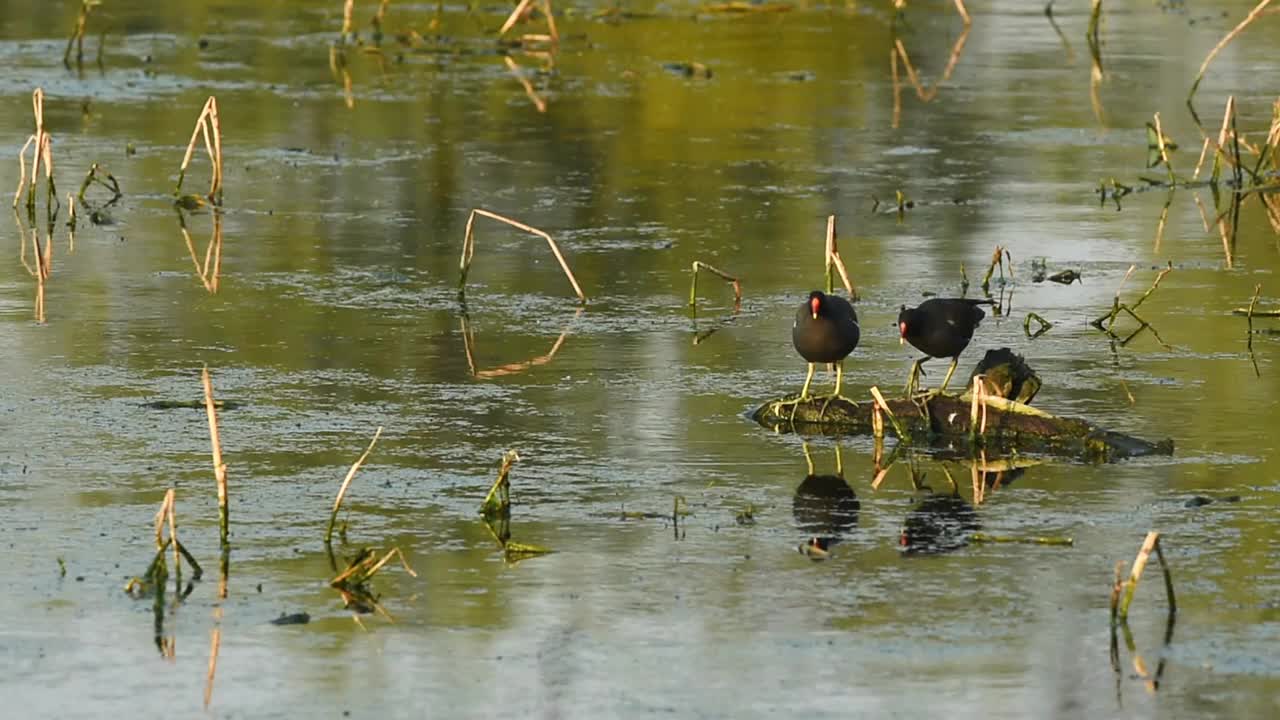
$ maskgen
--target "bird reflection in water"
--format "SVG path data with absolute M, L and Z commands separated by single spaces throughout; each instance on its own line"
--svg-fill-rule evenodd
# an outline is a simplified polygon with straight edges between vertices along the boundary
M 860 503 L 854 491 L 844 479 L 841 451 L 839 445 L 835 444 L 836 469 L 835 474 L 816 474 L 808 443 L 802 444 L 807 466 L 807 475 L 796 488 L 793 500 L 793 516 L 796 526 L 809 537 L 798 548 L 801 553 L 815 560 L 820 560 L 828 558 L 833 548 L 857 524 Z
M 929 493 L 908 512 L 904 520 L 899 540 L 900 550 L 906 555 L 926 555 L 947 553 L 963 547 L 968 544 L 971 534 L 980 529 L 976 510 L 971 504 L 960 496 L 956 483 L 950 482 L 950 493 L 934 493 L 931 488 L 923 484 L 923 474 L 918 479 L 913 468 L 913 484 Z

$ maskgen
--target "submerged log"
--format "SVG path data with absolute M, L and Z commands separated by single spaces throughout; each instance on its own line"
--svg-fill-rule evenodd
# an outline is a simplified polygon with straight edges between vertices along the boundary
M 985 396 L 978 414 L 978 432 L 972 431 L 972 400 L 969 395 L 931 394 L 907 398 L 886 398 L 887 405 L 910 443 L 943 445 L 974 444 L 988 450 L 1047 453 L 1070 456 L 1091 462 L 1109 462 L 1133 457 L 1173 454 L 1172 439 L 1153 442 L 1099 427 L 1083 419 L 1058 417 L 1021 402 L 996 395 Z M 816 397 L 797 403 L 790 397 L 764 403 L 752 413 L 752 419 L 769 429 L 833 434 L 874 434 L 874 400 L 856 402 L 844 397 L 832 398 Z M 1040 380 L 1021 358 L 1005 349 L 989 352 L 974 372 L 983 371 L 987 391 L 1029 400 L 1040 387 Z M 885 422 L 885 432 L 892 434 L 891 423 Z M 997 355 L 1005 362 L 993 363 Z
M 1154 442 L 1101 428 L 1084 420 L 1054 416 L 1027 405 L 990 396 L 986 401 L 986 432 L 974 438 L 983 448 L 1069 455 L 1091 462 L 1109 462 L 1132 457 L 1173 454 L 1173 443 L 1170 439 Z M 847 434 L 873 434 L 872 401 L 857 402 L 841 397 L 832 399 L 810 398 L 795 405 L 795 414 L 791 417 L 792 406 L 788 400 L 766 402 L 752 413 L 753 420 L 771 429 Z M 971 399 L 949 394 L 937 394 L 926 398 L 887 398 L 888 405 L 912 443 L 940 442 L 970 442 Z

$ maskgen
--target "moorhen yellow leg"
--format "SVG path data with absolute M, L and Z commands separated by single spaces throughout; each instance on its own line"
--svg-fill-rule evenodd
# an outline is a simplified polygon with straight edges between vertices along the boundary
M 905 390 L 905 394 L 910 397 L 916 394 L 919 389 L 919 378 L 925 375 L 923 368 L 923 363 L 931 359 L 930 355 L 925 357 L 918 359 L 913 363 Z
M 952 358 L 953 359 L 945 376 L 942 384 L 938 391 L 940 393 L 944 392 L 958 364 L 958 355 Z

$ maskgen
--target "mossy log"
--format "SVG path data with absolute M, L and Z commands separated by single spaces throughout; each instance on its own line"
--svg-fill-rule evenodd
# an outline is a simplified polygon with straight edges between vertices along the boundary
M 1117 432 L 1109 431 L 1081 419 L 1058 417 L 1021 403 L 993 396 L 986 399 L 986 433 L 970 438 L 971 399 L 966 395 L 935 394 L 914 398 L 887 398 L 887 403 L 910 442 L 951 444 L 975 442 L 983 448 L 1002 451 L 1041 452 L 1071 456 L 1090 462 L 1107 462 L 1140 456 L 1173 454 L 1173 440 L 1152 442 Z M 764 403 L 752 413 L 753 420 L 770 429 L 843 434 L 873 434 L 873 400 L 855 402 L 843 397 L 828 399 L 817 397 L 795 404 L 793 417 L 791 399 L 776 400 Z M 891 424 L 884 423 L 885 431 L 892 436 Z

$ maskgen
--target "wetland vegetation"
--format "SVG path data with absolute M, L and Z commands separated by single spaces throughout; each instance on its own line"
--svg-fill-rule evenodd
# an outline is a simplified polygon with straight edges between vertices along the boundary
M 1264 0 L 688 2 L 182 2 L 0 0 L 0 187 L 14 189 L 12 219 L 0 227 L 0 484 L 2 697 L 35 716 L 84 717 L 165 711 L 214 717 L 399 716 L 540 716 L 1267 717 L 1280 701 L 1280 560 L 1277 553 L 1280 314 L 1280 5 Z M 899 313 L 935 296 L 984 300 L 948 394 L 903 395 L 914 359 Z M 809 380 L 790 339 L 793 317 L 815 288 L 852 300 L 860 330 L 842 366 L 841 395 L 787 404 Z M 920 382 L 939 385 L 948 347 Z M 813 388 L 836 378 L 819 362 Z

